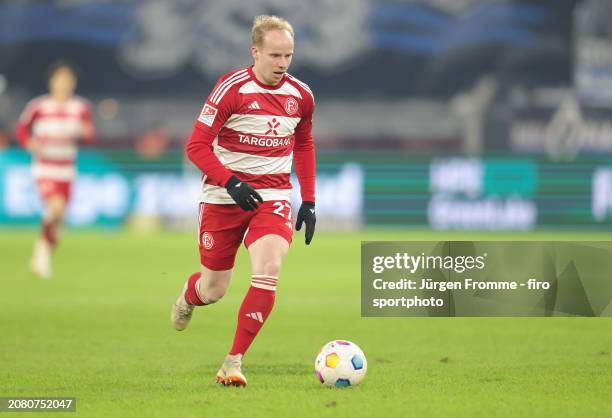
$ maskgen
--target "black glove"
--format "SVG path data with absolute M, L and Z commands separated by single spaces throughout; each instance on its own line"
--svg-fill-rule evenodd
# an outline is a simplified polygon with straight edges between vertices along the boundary
M 240 207 L 242 209 L 246 211 L 252 211 L 258 208 L 258 204 L 256 203 L 255 199 L 262 203 L 264 202 L 262 198 L 248 183 L 240 181 L 236 176 L 232 176 L 228 181 L 225 186 L 229 194 L 232 198 Z
M 299 210 L 296 221 L 296 225 L 295 230 L 300 231 L 302 226 L 302 222 L 306 224 L 305 235 L 305 243 L 309 245 L 314 235 L 316 221 L 315 210 L 315 202 L 303 202 Z

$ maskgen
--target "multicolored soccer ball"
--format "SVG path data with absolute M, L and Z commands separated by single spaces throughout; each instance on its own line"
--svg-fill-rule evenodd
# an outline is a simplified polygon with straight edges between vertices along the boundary
M 365 376 L 367 369 L 367 360 L 362 350 L 355 344 L 349 341 L 341 340 L 334 340 L 323 346 L 316 359 L 315 364 L 315 371 L 318 379 L 323 385 L 331 387 L 350 387 L 359 384 Z

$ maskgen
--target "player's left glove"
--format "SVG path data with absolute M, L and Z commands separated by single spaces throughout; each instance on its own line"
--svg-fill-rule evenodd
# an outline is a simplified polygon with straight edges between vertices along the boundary
M 302 226 L 302 222 L 306 224 L 305 235 L 305 243 L 309 245 L 314 235 L 315 229 L 316 220 L 315 211 L 315 202 L 306 202 L 306 201 L 302 203 L 297 216 L 295 230 L 300 231 Z

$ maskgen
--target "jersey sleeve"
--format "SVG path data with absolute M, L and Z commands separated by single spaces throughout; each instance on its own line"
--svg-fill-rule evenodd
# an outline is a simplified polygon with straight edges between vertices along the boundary
M 94 143 L 96 135 L 96 131 L 93 117 L 92 112 L 92 107 L 90 101 L 83 101 L 83 108 L 81 112 L 80 117 L 83 128 L 83 138 L 86 142 L 90 144 Z
M 294 162 L 296 175 L 300 186 L 302 201 L 315 202 L 315 192 L 316 160 L 314 142 L 312 134 L 312 119 L 314 111 L 314 99 L 309 92 L 304 94 L 302 119 L 298 124 L 295 131 Z
M 186 152 L 189 159 L 206 175 L 208 180 L 215 185 L 224 186 L 233 174 L 230 170 L 224 167 L 213 151 L 213 141 L 217 136 L 221 128 L 234 111 L 236 107 L 236 94 L 232 89 L 224 90 L 224 83 L 228 76 L 220 78 L 205 102 L 196 120 L 189 140 L 186 147 Z
M 25 147 L 31 136 L 32 126 L 36 118 L 38 111 L 38 107 L 39 99 L 32 99 L 26 106 L 19 118 L 15 130 L 15 134 L 20 144 Z

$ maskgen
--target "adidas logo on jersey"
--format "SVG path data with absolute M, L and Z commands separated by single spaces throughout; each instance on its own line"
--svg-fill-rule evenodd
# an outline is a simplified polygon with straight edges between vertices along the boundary
M 246 316 L 258 321 L 261 323 L 263 323 L 263 318 L 261 312 L 253 312 L 255 313 L 250 313 L 246 314 Z
M 260 107 L 257 101 L 253 101 L 248 107 L 249 109 L 253 109 L 256 110 L 260 109 Z

